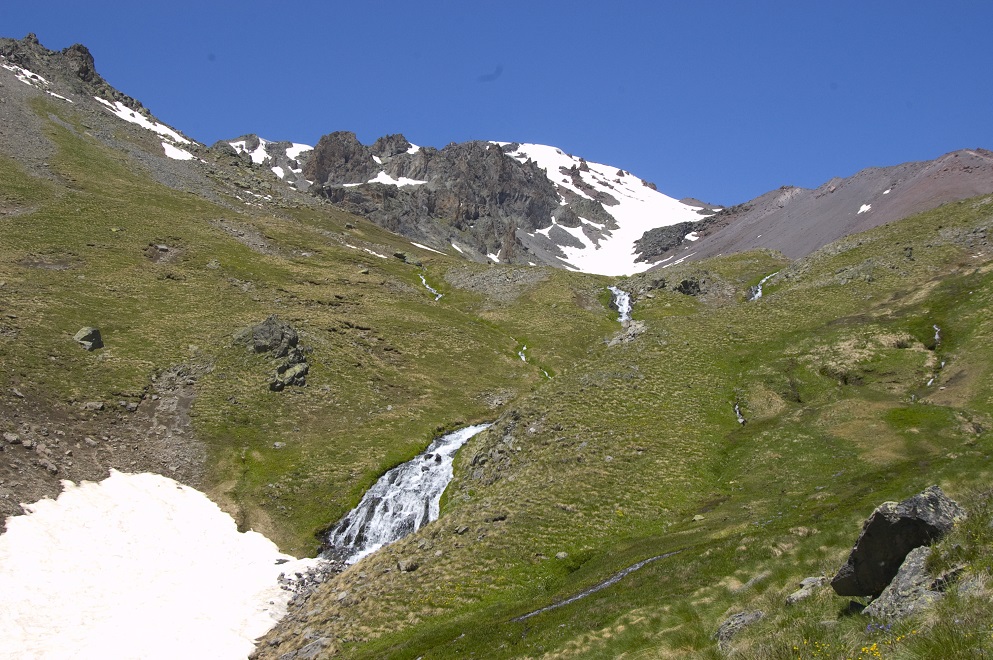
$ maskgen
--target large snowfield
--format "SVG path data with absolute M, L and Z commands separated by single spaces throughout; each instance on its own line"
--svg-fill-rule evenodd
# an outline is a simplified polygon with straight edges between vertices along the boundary
M 0 535 L 0 658 L 88 659 L 93 658 L 244 659 L 254 650 L 254 640 L 268 631 L 283 615 L 291 593 L 280 588 L 277 576 L 303 571 L 320 560 L 297 560 L 280 553 L 273 543 L 256 532 L 238 533 L 234 520 L 199 491 L 156 474 L 127 474 L 114 471 L 100 483 L 63 481 L 64 491 L 56 500 L 43 500 L 25 507 L 27 515 L 8 517 L 6 534 Z
M 595 235 L 601 226 L 582 218 L 583 226 L 576 228 L 561 227 L 583 244 L 583 248 L 563 247 L 567 262 L 580 271 L 605 275 L 626 275 L 647 270 L 652 264 L 645 262 L 636 262 L 635 243 L 649 229 L 683 222 L 701 220 L 700 207 L 690 206 L 656 191 L 640 178 L 611 166 L 587 161 L 584 168 L 579 171 L 580 178 L 595 191 L 605 193 L 618 201 L 616 205 L 605 204 L 604 208 L 617 221 L 618 229 L 609 231 L 609 237 L 595 242 L 581 229 L 588 225 Z M 572 183 L 569 177 L 562 173 L 562 168 L 584 167 L 580 158 L 566 154 L 557 148 L 539 144 L 521 144 L 510 156 L 522 162 L 530 159 L 543 169 L 552 183 L 581 197 L 593 199 L 588 193 Z

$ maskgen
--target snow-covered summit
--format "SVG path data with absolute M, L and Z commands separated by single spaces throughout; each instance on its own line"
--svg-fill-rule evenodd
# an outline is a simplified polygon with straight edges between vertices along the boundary
M 635 243 L 648 230 L 677 223 L 698 221 L 709 214 L 704 207 L 690 205 L 658 192 L 653 185 L 630 173 L 616 167 L 587 161 L 548 145 L 505 143 L 498 143 L 509 156 L 522 163 L 531 160 L 541 168 L 557 189 L 563 206 L 578 199 L 584 199 L 599 204 L 614 222 L 609 223 L 582 216 L 566 225 L 553 216 L 552 226 L 529 234 L 531 238 L 542 236 L 558 243 L 566 263 L 576 270 L 607 275 L 624 275 L 645 270 L 653 264 L 636 261 Z M 573 240 L 555 241 L 555 233 L 566 232 Z

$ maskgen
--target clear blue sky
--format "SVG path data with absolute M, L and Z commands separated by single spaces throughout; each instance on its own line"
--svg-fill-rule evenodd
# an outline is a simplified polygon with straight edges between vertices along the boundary
M 205 144 L 246 133 L 313 144 L 325 133 L 351 129 L 366 144 L 387 133 L 402 133 L 415 144 L 441 147 L 452 141 L 487 139 L 551 144 L 586 159 L 618 166 L 656 183 L 663 193 L 725 204 L 741 202 L 784 184 L 812 187 L 863 168 L 933 158 L 954 149 L 993 146 L 993 2 L 892 0 L 788 1 L 601 1 L 516 0 L 297 2 L 242 0 L 4 2 L 1 35 L 19 38 L 32 31 L 51 50 L 82 42 L 94 53 L 98 70 L 113 86 L 143 102 L 159 118 Z

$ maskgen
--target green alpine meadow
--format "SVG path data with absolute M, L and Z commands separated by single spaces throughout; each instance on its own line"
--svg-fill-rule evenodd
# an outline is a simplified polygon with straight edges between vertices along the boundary
M 115 471 L 157 473 L 204 492 L 245 531 L 258 531 L 295 558 L 325 553 L 327 533 L 387 471 L 417 457 L 435 438 L 471 424 L 493 423 L 458 450 L 437 520 L 293 593 L 285 616 L 257 642 L 252 658 L 972 658 L 993 656 L 993 372 L 993 191 L 958 196 L 862 231 L 845 232 L 800 257 L 761 247 L 690 259 L 693 237 L 668 236 L 651 269 L 619 277 L 564 267 L 571 239 L 591 224 L 609 228 L 612 205 L 565 196 L 550 226 L 531 225 L 515 214 L 555 199 L 553 182 L 532 183 L 536 162 L 508 148 L 479 144 L 420 153 L 399 135 L 378 182 L 337 181 L 330 148 L 300 165 L 302 176 L 325 176 L 307 191 L 228 145 L 185 144 L 115 117 L 91 97 L 123 103 L 150 123 L 155 118 L 115 90 L 75 79 L 55 98 L 10 76 L 2 80 L 16 135 L 0 141 L 0 499 L 3 516 L 21 516 L 20 504 L 58 496 L 62 481 L 98 481 Z M 882 595 L 838 596 L 829 584 L 850 555 L 866 519 L 884 502 L 901 502 L 936 485 L 965 512 L 927 542 L 925 599 L 900 615 L 881 619 L 861 612 Z M 761 201 L 723 211 L 714 205 L 701 214 L 703 240 L 757 215 Z M 498 184 L 482 194 L 436 183 L 471 156 L 497 163 L 458 186 Z M 3 59 L 61 84 L 58 53 L 17 60 L 9 47 Z M 632 319 L 621 323 L 612 285 L 630 294 Z M 400 162 L 418 185 L 383 184 Z M 87 351 L 77 332 L 97 328 L 103 345 Z M 188 150 L 189 160 L 172 160 L 169 148 Z

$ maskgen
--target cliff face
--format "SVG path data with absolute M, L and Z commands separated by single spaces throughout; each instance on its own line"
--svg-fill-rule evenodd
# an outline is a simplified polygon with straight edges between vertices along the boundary
M 337 132 L 322 137 L 304 168 L 304 175 L 315 183 L 314 192 L 347 210 L 360 214 L 388 229 L 410 237 L 439 244 L 457 242 L 481 255 L 497 255 L 503 262 L 526 262 L 525 248 L 515 235 L 519 229 L 532 233 L 551 224 L 551 217 L 560 207 L 558 193 L 543 171 L 532 161 L 521 163 L 507 155 L 498 144 L 476 141 L 449 145 L 442 149 L 414 147 L 401 135 L 384 136 L 370 146 L 362 145 L 352 132 Z

